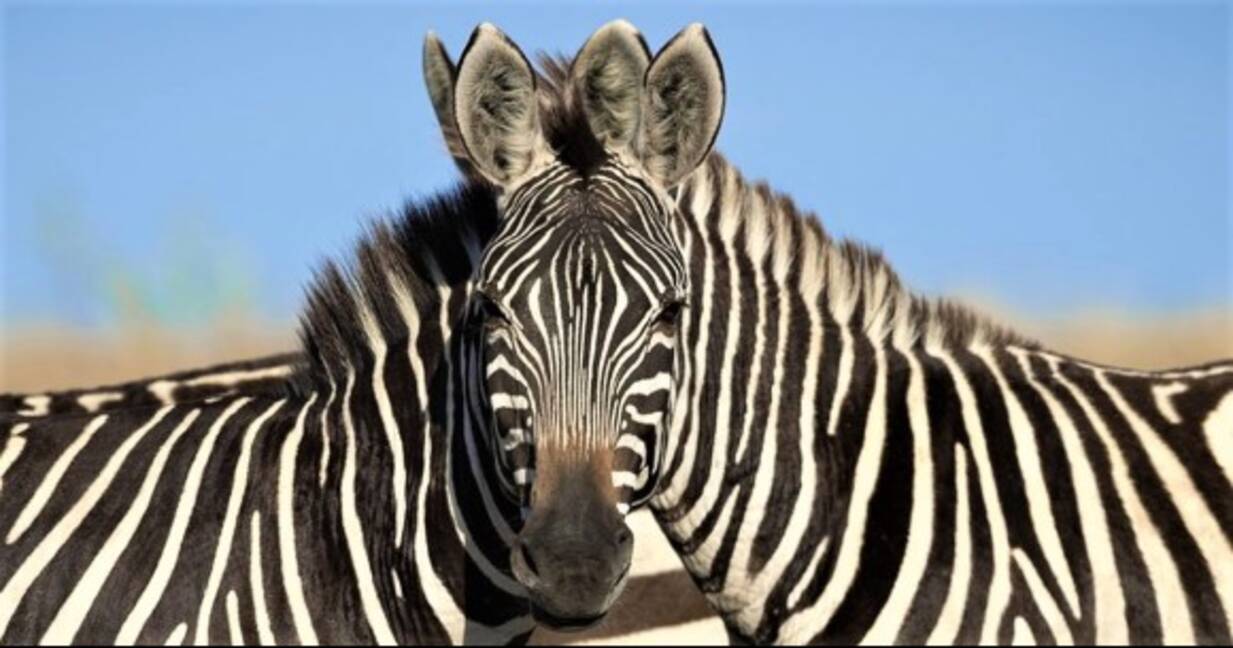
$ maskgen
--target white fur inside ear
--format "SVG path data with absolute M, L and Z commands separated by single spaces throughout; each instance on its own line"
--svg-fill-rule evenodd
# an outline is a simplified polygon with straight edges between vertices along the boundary
M 575 86 L 580 94 L 587 120 L 592 131 L 600 141 L 613 148 L 628 146 L 638 133 L 644 76 L 650 62 L 650 54 L 640 34 L 634 26 L 625 20 L 617 20 L 604 25 L 591 36 L 575 58 L 572 73 Z
M 459 133 L 470 159 L 481 172 L 499 184 L 507 184 L 517 179 L 530 168 L 536 154 L 543 148 L 538 116 L 534 73 L 519 49 L 495 27 L 485 24 L 478 27 L 460 61 L 454 92 L 454 114 Z
M 700 24 L 693 24 L 683 30 L 668 43 L 654 59 L 647 73 L 643 103 L 644 143 L 644 162 L 649 172 L 666 186 L 674 185 L 694 170 L 710 151 L 722 120 L 724 105 L 724 81 L 721 63 L 706 31 Z

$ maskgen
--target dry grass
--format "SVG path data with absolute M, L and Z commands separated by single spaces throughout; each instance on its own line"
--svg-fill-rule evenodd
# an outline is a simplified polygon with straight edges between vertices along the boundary
M 291 323 L 261 325 L 241 319 L 222 322 L 214 328 L 191 331 L 174 331 L 156 328 L 132 328 L 117 332 L 82 331 L 57 327 L 25 327 L 0 333 L 0 392 L 28 392 L 90 386 L 295 349 L 298 343 Z M 1030 319 L 1003 314 L 996 319 L 1013 324 L 1016 329 L 1042 342 L 1047 348 L 1095 362 L 1140 369 L 1168 368 L 1233 357 L 1233 311 L 1212 310 L 1182 315 L 1121 315 L 1103 312 L 1068 318 Z M 986 312 L 996 312 L 1000 309 L 985 307 Z
M 35 392 L 93 386 L 124 381 L 217 363 L 248 358 L 295 349 L 298 344 L 292 325 L 263 326 L 235 321 L 222 323 L 214 329 L 197 331 L 173 331 L 157 328 L 132 328 L 116 332 L 83 331 L 56 327 L 24 327 L 15 331 L 5 330 L 0 338 L 0 392 Z

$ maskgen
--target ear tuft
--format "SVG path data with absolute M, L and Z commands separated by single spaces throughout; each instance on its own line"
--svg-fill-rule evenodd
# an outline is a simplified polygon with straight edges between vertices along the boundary
M 571 70 L 574 84 L 580 95 L 584 111 L 592 133 L 604 144 L 616 148 L 630 145 L 639 132 L 643 82 L 651 57 L 645 41 L 636 28 L 626 20 L 618 19 L 604 25 L 591 36 L 575 57 Z
M 725 101 L 725 88 L 722 67 L 718 55 L 707 31 L 701 24 L 694 23 L 682 30 L 659 51 L 647 71 L 642 108 L 645 140 L 643 158 L 648 171 L 666 186 L 675 185 L 695 169 L 711 150 L 722 120 Z
M 539 124 L 535 74 L 526 58 L 516 45 L 497 28 L 485 22 L 473 32 L 459 63 L 453 97 L 454 120 L 468 157 L 479 171 L 498 184 L 508 184 L 524 174 L 531 166 L 536 155 L 545 149 Z

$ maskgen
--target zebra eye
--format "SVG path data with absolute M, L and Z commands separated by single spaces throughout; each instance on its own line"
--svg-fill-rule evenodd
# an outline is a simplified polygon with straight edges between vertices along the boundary
M 664 304 L 661 309 L 656 318 L 657 324 L 669 327 L 674 327 L 678 324 L 681 312 L 685 306 L 683 302 L 675 299 Z
M 486 327 L 491 326 L 503 326 L 509 324 L 509 320 L 500 306 L 493 299 L 480 292 L 477 297 L 477 304 L 476 306 L 482 325 Z

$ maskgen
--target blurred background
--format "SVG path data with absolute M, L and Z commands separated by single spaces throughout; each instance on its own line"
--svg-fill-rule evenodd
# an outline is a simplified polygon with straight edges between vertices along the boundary
M 621 15 L 637 24 L 655 49 L 691 20 L 706 23 L 725 62 L 729 102 L 718 147 L 751 178 L 764 178 L 817 215 L 832 233 L 880 246 L 909 285 L 928 294 L 958 296 L 1061 351 L 1117 365 L 1160 367 L 1233 356 L 1233 274 L 1230 193 L 1231 10 L 1224 2 L 903 2 L 873 3 L 586 4 L 468 3 L 363 4 L 4 3 L 2 13 L 2 218 L 0 222 L 0 392 L 84 386 L 291 348 L 303 288 L 320 259 L 345 253 L 363 221 L 455 182 L 419 75 L 419 49 L 424 32 L 435 29 L 456 56 L 477 22 L 494 21 L 527 50 L 572 53 L 598 25 Z M 612 621 L 589 636 L 600 640 L 669 625 L 692 641 L 723 640 L 722 630 L 658 543 L 639 538 L 640 576 Z

